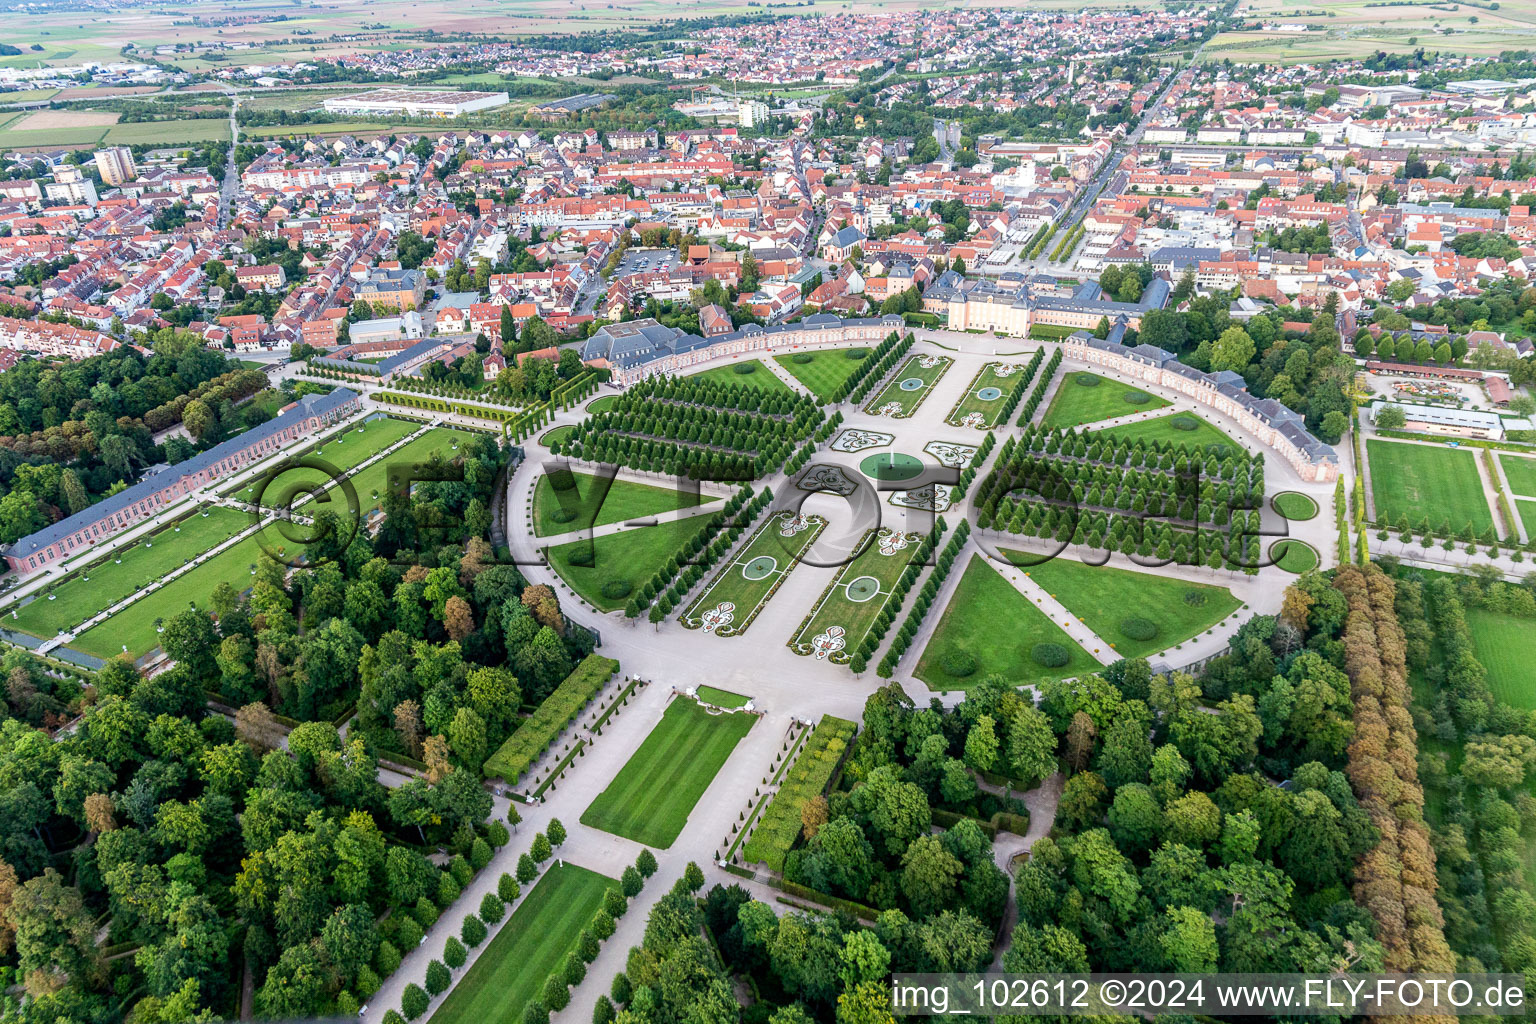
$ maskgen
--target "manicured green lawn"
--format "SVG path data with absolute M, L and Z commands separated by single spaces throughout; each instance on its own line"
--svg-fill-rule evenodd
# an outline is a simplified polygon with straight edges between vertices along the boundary
M 253 524 L 251 515 L 221 506 L 212 506 L 206 516 L 198 513 L 148 539 L 148 547 L 143 540 L 49 590 L 56 600 L 41 596 L 17 610 L 14 620 L 7 616 L 5 626 L 45 638 L 54 636 L 60 628 L 74 626 L 163 578 L 166 574 Z
M 1433 528 L 1449 521 L 1451 533 L 1459 532 L 1469 522 L 1478 534 L 1492 525 L 1492 517 L 1484 495 L 1472 450 L 1404 443 L 1372 438 L 1366 442 L 1377 521 L 1396 524 L 1400 515 L 1406 514 L 1415 529 L 1426 515 Z
M 946 422 L 960 426 L 970 414 L 979 414 L 983 428 L 996 426 L 1011 395 L 1024 379 L 1023 371 L 1026 363 L 1006 363 L 995 362 L 985 364 L 970 383 L 967 392 L 946 417 Z M 1004 367 L 1009 368 L 1007 373 L 997 372 Z
M 568 862 L 550 864 L 466 973 L 458 979 L 428 1024 L 521 1024 L 525 1005 L 539 996 L 548 977 L 558 969 L 602 904 L 604 891 L 618 888 L 618 881 Z
M 586 506 L 594 497 L 598 478 L 592 474 L 572 472 L 576 482 L 574 493 L 579 505 L 575 519 L 560 523 L 555 516 L 563 507 L 548 474 L 540 476 L 535 489 L 533 511 L 535 535 L 540 537 L 562 534 L 592 526 L 603 526 L 690 507 L 716 500 L 697 494 L 618 479 L 613 480 L 600 505 L 594 509 Z
M 1123 424 L 1105 429 L 1099 432 L 1102 436 L 1123 437 L 1133 440 L 1156 441 L 1188 446 L 1202 447 L 1213 444 L 1225 444 L 1237 452 L 1243 448 L 1228 435 L 1206 421 L 1190 413 L 1184 412 L 1139 422 Z M 1196 425 L 1194 430 L 1177 429 L 1173 424 L 1174 420 L 1193 421 Z
M 1512 493 L 1536 498 L 1536 458 L 1524 457 L 1501 452 L 1496 454 L 1508 480 Z
M 1514 511 L 1520 518 L 1525 528 L 1527 537 L 1536 538 L 1536 500 L 1516 498 L 1514 502 Z
M 586 411 L 589 413 L 596 413 L 608 410 L 619 403 L 620 396 L 616 395 L 607 395 L 596 399 L 588 405 Z
M 1293 539 L 1276 541 L 1270 548 L 1270 556 L 1276 566 L 1285 571 L 1299 575 L 1319 565 L 1319 555 L 1309 544 Z
M 363 425 L 332 436 L 320 447 L 306 454 L 333 466 L 339 475 L 349 473 L 358 465 L 420 428 L 420 423 L 385 417 L 369 420 Z M 308 500 L 302 497 L 303 492 L 322 488 L 333 482 L 333 478 L 319 468 L 299 466 L 274 474 L 263 489 L 265 475 L 231 496 L 238 501 L 255 502 L 259 490 L 262 505 L 267 508 L 289 507 L 288 497 L 292 496 L 292 508 Z
M 1489 686 L 1495 698 L 1512 706 L 1528 710 L 1536 709 L 1536 625 L 1529 620 L 1480 608 L 1467 608 L 1466 616 L 1476 654 L 1486 670 Z
M 1226 588 L 1107 566 L 1092 566 L 1067 558 L 1055 558 L 1022 570 L 1125 658 L 1147 657 L 1196 636 L 1234 611 L 1242 604 Z M 1149 640 L 1137 640 L 1125 634 L 1121 625 L 1127 618 L 1143 618 L 1156 624 L 1159 632 Z M 1015 553 L 1004 550 L 1002 554 L 1011 558 Z
M 954 362 L 949 356 L 912 355 L 898 368 L 885 387 L 865 404 L 864 411 L 871 414 L 885 415 L 879 411 L 889 406 L 897 407 L 896 417 L 910 417 L 932 391 L 934 386 Z M 921 382 L 918 386 L 903 389 L 902 384 L 909 381 Z
M 836 391 L 858 367 L 870 349 L 859 347 L 824 350 L 775 356 L 775 360 L 819 399 L 823 402 L 830 401 Z M 801 356 L 810 356 L 807 362 L 795 361 Z M 857 357 L 852 357 L 849 353 L 857 353 Z
M 740 386 L 752 386 L 770 391 L 790 393 L 792 389 L 780 379 L 765 365 L 757 360 L 749 360 L 744 362 L 712 368 L 689 376 L 695 379 Z M 738 367 L 752 367 L 749 372 L 739 372 Z
M 717 636 L 732 636 L 742 634 L 782 581 L 799 563 L 799 557 L 821 532 L 826 522 L 820 517 L 806 517 L 809 525 L 788 537 L 782 535 L 782 528 L 793 519 L 794 512 L 784 511 L 768 518 L 732 561 L 723 566 L 711 582 L 679 617 L 679 621 L 691 628 L 701 627 L 703 615 L 725 603 L 733 605 L 730 622 L 719 625 L 715 630 Z
M 576 432 L 576 427 L 572 425 L 561 425 L 546 432 L 538 438 L 538 442 L 547 447 L 551 447 L 556 443 L 566 439 Z
M 1309 496 L 1300 492 L 1286 491 L 1274 495 L 1270 503 L 1283 518 L 1293 521 L 1305 521 L 1314 518 L 1319 510 L 1316 501 Z
M 1020 592 L 984 556 L 974 555 L 913 673 L 933 691 L 963 689 L 995 672 L 1015 685 L 1094 673 L 1102 665 Z M 1044 642 L 1058 643 L 1071 655 L 1067 665 L 1054 668 L 1043 667 L 1030 656 L 1035 645 Z M 951 675 L 942 665 L 945 654 L 961 651 L 975 659 L 975 671 L 962 676 Z
M 745 713 L 711 714 L 694 701 L 684 699 L 671 702 L 657 725 L 613 781 L 582 814 L 580 823 L 659 849 L 669 848 L 683 829 L 692 810 L 736 746 L 756 722 L 756 717 Z
M 350 478 L 355 489 L 362 514 L 366 517 L 370 511 L 381 507 L 383 496 L 390 485 L 390 469 L 396 469 L 396 483 L 409 485 L 412 464 L 426 462 L 435 454 L 441 454 L 445 460 L 450 460 L 456 455 L 456 448 L 474 436 L 471 432 L 444 427 L 435 427 L 385 458 L 374 463 Z
M 696 688 L 699 699 L 717 707 L 731 709 L 742 707 L 752 698 L 706 685 L 701 685 Z
M 813 639 L 835 627 L 843 630 L 844 646 L 832 656 L 839 661 L 851 656 L 864 640 L 881 611 L 891 599 L 896 582 L 916 554 L 921 543 L 921 535 L 907 534 L 904 546 L 887 555 L 882 553 L 879 533 L 871 530 L 860 542 L 866 546 L 857 556 L 840 567 L 831 584 L 818 601 L 811 615 L 790 642 L 791 648 L 801 655 L 812 655 L 815 651 Z
M 1091 422 L 1167 407 L 1171 403 L 1138 388 L 1086 371 L 1065 374 L 1043 419 L 1043 426 L 1050 428 L 1068 428 Z
M 587 548 L 588 541 L 575 541 L 547 549 L 550 564 L 570 586 L 596 608 L 606 611 L 623 609 L 632 593 L 636 591 L 677 552 L 680 546 L 702 528 L 707 517 L 701 516 L 606 535 L 590 542 L 594 555 L 594 564 L 590 566 L 574 566 L 570 560 L 572 555 Z M 614 581 L 627 583 L 630 589 L 623 597 L 612 598 L 603 596 L 603 585 Z

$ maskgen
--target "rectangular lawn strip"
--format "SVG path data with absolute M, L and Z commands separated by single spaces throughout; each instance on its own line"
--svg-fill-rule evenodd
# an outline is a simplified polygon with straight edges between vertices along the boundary
M 1527 537 L 1536 539 L 1536 499 L 1522 499 L 1516 498 L 1514 502 L 1514 511 L 1524 525 Z
M 512 914 L 431 1017 L 428 1024 L 521 1024 L 525 1005 L 539 996 L 548 977 L 558 969 L 602 904 L 604 891 L 618 887 L 618 881 L 567 862 L 551 865 L 517 905 Z
M 1194 637 L 1235 611 L 1242 603 L 1226 588 L 1106 566 L 1092 566 L 1062 557 L 1019 569 L 1044 588 L 1124 658 L 1146 657 Z M 1147 640 L 1136 640 L 1121 631 L 1123 621 L 1132 617 L 1146 619 L 1158 627 L 1157 635 Z M 1186 601 L 1187 594 L 1203 597 L 1204 604 L 1192 605 Z M 1016 553 L 1004 550 L 1004 557 L 1013 558 Z
M 197 512 L 173 527 L 168 527 L 149 538 L 149 547 L 142 539 L 119 552 L 120 564 L 112 557 L 50 589 L 56 600 L 41 596 L 16 611 L 16 617 L 5 623 L 8 627 L 45 638 L 54 636 L 62 628 L 76 625 L 156 582 L 189 560 L 252 525 L 251 515 L 222 506 L 212 506 L 205 517 Z
M 1497 455 L 1510 486 L 1510 490 L 1513 494 L 1536 498 L 1536 458 L 1524 457 L 1501 452 Z
M 734 364 L 722 366 L 687 375 L 695 379 L 740 386 L 754 386 L 768 391 L 792 393 L 792 389 L 760 361 L 754 359 Z M 751 371 L 738 371 L 739 366 L 752 366 Z
M 850 358 L 849 352 L 868 352 L 868 348 L 856 347 L 831 349 L 775 356 L 775 361 L 786 370 L 823 402 L 830 401 L 836 391 L 860 365 L 862 358 Z M 807 362 L 796 362 L 797 356 L 810 356 Z
M 789 645 L 797 653 L 808 656 L 814 652 L 813 639 L 834 625 L 845 630 L 845 645 L 836 656 L 839 661 L 851 656 L 861 643 L 891 596 L 894 586 L 920 546 L 921 535 L 909 534 L 906 546 L 889 555 L 881 554 L 877 531 L 866 533 L 865 550 L 841 567 Z M 848 587 L 862 578 L 871 578 L 878 582 L 879 591 L 863 601 L 849 599 Z
M 1466 616 L 1476 655 L 1486 669 L 1489 687 L 1496 699 L 1512 706 L 1527 710 L 1536 709 L 1536 630 L 1530 620 L 1481 608 L 1466 608 Z
M 589 542 L 580 540 L 546 549 L 550 564 L 572 589 L 601 611 L 612 611 L 624 608 L 630 594 L 634 593 L 677 552 L 680 546 L 702 528 L 709 519 L 709 514 L 681 520 L 607 534 L 590 542 L 594 556 L 594 564 L 590 566 L 573 565 L 570 559 L 577 552 L 586 550 Z M 631 590 L 623 597 L 612 599 L 603 596 L 603 586 L 613 580 L 629 584 Z
M 1014 366 L 1014 371 L 1006 376 L 1000 376 L 996 372 L 1001 363 L 993 362 L 984 365 L 969 385 L 967 392 L 946 417 L 946 422 L 958 425 L 971 413 L 980 413 L 985 427 L 995 426 L 1012 390 L 1020 382 L 1025 364 L 1008 364 Z M 994 399 L 986 400 L 978 397 L 978 392 L 988 387 L 996 389 L 1002 393 Z
M 1095 374 L 1084 371 L 1065 373 L 1042 421 L 1047 429 L 1074 427 L 1083 424 L 1166 407 L 1172 403 L 1138 388 Z M 1127 396 L 1145 396 L 1145 400 L 1138 402 L 1127 401 Z M 1078 383 L 1079 379 L 1091 379 L 1098 382 L 1090 386 Z
M 364 422 L 360 431 L 355 427 L 332 435 L 317 449 L 304 453 L 330 464 L 341 474 L 349 473 L 358 465 L 420 428 L 421 424 L 384 416 Z M 303 485 L 322 487 L 331 482 L 326 473 L 318 468 L 299 465 L 274 477 L 261 497 L 266 507 L 277 507 L 282 492 L 298 493 L 297 488 Z M 235 500 L 250 503 L 256 500 L 264 474 L 246 487 L 230 496 Z M 296 497 L 294 508 L 301 500 Z M 280 459 L 274 466 L 282 464 Z
M 751 698 L 707 685 L 699 685 L 697 689 L 698 698 L 702 701 L 720 708 L 733 709 L 745 706 Z
M 425 434 L 412 441 L 386 458 L 376 462 L 349 478 L 356 493 L 361 511 L 365 518 L 369 512 L 380 507 L 389 482 L 390 467 L 399 467 L 402 474 L 408 475 L 411 464 L 427 462 L 434 453 L 440 453 L 447 461 L 455 457 L 453 442 L 461 443 L 477 435 L 472 432 L 444 427 L 434 427 Z
M 1484 495 L 1472 450 L 1404 443 L 1372 438 L 1366 442 L 1377 521 L 1395 524 L 1404 513 L 1414 529 L 1427 516 L 1433 529 L 1448 521 L 1452 533 L 1460 532 L 1469 522 L 1477 534 L 1492 526 L 1492 516 Z
M 554 516 L 563 508 L 549 474 L 541 476 L 536 485 L 533 508 L 535 535 L 540 537 L 563 534 L 593 526 L 605 526 L 716 501 L 701 494 L 638 483 L 617 478 L 612 481 L 600 506 L 594 510 L 585 507 L 599 480 L 595 474 L 573 472 L 578 509 L 576 519 L 560 523 Z
M 1243 448 L 1234 439 L 1205 420 L 1187 411 L 1139 422 L 1122 424 L 1097 431 L 1101 436 L 1124 437 L 1134 442 L 1138 439 L 1148 442 L 1157 441 L 1199 448 L 1212 444 L 1227 444 L 1237 451 Z M 1197 425 L 1195 430 L 1180 430 L 1173 426 L 1174 419 L 1188 419 L 1196 421 Z
M 743 633 L 783 580 L 798 564 L 798 557 L 811 545 L 826 524 L 821 517 L 807 517 L 812 525 L 789 538 L 781 536 L 780 529 L 793 513 L 786 511 L 772 515 L 762 524 L 732 561 L 723 567 L 708 585 L 678 618 L 687 628 L 700 628 L 704 614 L 724 601 L 734 604 L 733 621 L 714 630 L 718 636 L 734 636 Z M 774 564 L 770 569 L 762 559 L 772 559 Z
M 157 618 L 168 619 L 189 607 L 189 601 L 207 609 L 213 590 L 222 582 L 229 582 L 239 592 L 249 588 L 252 580 L 250 566 L 258 562 L 263 551 L 261 535 L 267 533 L 269 543 L 281 543 L 280 537 L 269 528 L 248 537 L 211 559 L 153 591 L 74 639 L 69 646 L 99 657 L 108 658 L 118 655 L 125 645 L 130 656 L 138 657 L 159 645 L 154 623 Z
M 580 817 L 581 823 L 659 849 L 669 848 L 683 829 L 692 810 L 734 749 L 756 721 L 756 716 L 744 713 L 711 713 L 692 700 L 672 700 L 661 720 L 605 791 L 599 795 Z
M 886 386 L 864 406 L 864 412 L 873 414 L 889 403 L 896 403 L 901 407 L 899 417 L 910 417 L 921 404 L 954 361 L 946 356 L 914 355 L 908 358 L 896 371 Z M 901 382 L 913 378 L 922 380 L 925 386 L 912 390 L 903 390 L 900 386 Z M 924 367 L 921 363 L 924 359 L 935 360 L 933 365 Z
M 914 675 L 934 691 L 961 689 L 996 672 L 1015 685 L 1094 673 L 1103 667 L 1000 574 L 999 570 L 982 555 L 974 555 L 918 662 Z M 1070 656 L 1066 665 L 1045 667 L 1031 657 L 1035 645 L 1050 642 L 1061 646 Z M 943 665 L 946 654 L 968 654 L 974 661 L 974 670 L 964 675 L 952 675 Z

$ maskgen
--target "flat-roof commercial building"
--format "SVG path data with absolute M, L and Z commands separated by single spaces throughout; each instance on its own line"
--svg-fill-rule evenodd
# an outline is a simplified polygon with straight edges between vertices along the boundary
M 450 118 L 507 104 L 510 96 L 505 92 L 479 92 L 448 90 L 389 89 L 385 88 L 343 97 L 336 97 L 325 100 L 323 106 L 328 113 L 348 115 L 398 116 Z

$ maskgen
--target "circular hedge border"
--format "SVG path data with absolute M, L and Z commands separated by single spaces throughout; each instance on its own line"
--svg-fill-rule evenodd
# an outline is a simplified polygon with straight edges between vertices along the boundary
M 1159 631 L 1158 625 L 1150 619 L 1138 616 L 1131 616 L 1121 620 L 1119 627 L 1120 632 L 1129 639 L 1140 642 L 1149 641 L 1156 637 Z
M 868 349 L 862 348 L 854 348 L 846 350 L 845 355 L 848 359 L 861 360 L 867 357 L 868 353 Z
M 1272 509 L 1283 518 L 1292 521 L 1305 521 L 1315 518 L 1320 510 L 1316 501 L 1308 495 L 1294 491 L 1281 491 L 1272 496 L 1270 502 Z M 1296 501 L 1305 502 L 1304 507 L 1311 509 L 1303 515 L 1295 506 Z M 1292 506 L 1288 511 L 1287 505 Z
M 1315 548 L 1304 542 L 1291 538 L 1282 538 L 1271 545 L 1268 553 L 1274 565 L 1286 572 L 1298 575 L 1317 567 L 1320 563 L 1320 557 Z M 1295 545 L 1304 550 L 1309 563 L 1299 568 L 1293 568 L 1280 564 L 1290 553 L 1287 549 L 1277 553 L 1277 549 L 1281 549 L 1284 545 Z
M 1058 668 L 1067 665 L 1070 660 L 1070 654 L 1066 647 L 1060 644 L 1052 642 L 1042 642 L 1034 645 L 1031 651 L 1031 658 L 1040 665 L 1049 668 Z
M 578 514 L 576 510 L 565 508 L 559 508 L 550 513 L 550 520 L 557 523 L 569 523 L 576 519 Z
M 967 652 L 956 650 L 945 653 L 940 660 L 940 667 L 947 675 L 957 678 L 963 678 L 974 674 L 978 666 L 975 658 Z
M 1122 395 L 1122 400 L 1128 404 L 1137 405 L 1143 405 L 1148 403 L 1152 397 L 1148 394 L 1140 391 L 1128 391 Z

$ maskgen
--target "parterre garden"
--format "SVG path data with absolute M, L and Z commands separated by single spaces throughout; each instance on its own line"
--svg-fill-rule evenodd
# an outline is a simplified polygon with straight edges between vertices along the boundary
M 1493 527 L 1493 518 L 1483 491 L 1474 453 L 1470 450 L 1370 438 L 1366 444 L 1376 522 L 1398 527 L 1401 523 L 1416 532 L 1449 535 L 1459 533 L 1469 526 L 1478 536 Z
M 1170 403 L 1141 389 L 1086 371 L 1064 375 L 1041 423 L 1048 428 L 1065 428 L 1167 407 Z
M 711 582 L 678 618 L 686 628 L 701 628 L 720 636 L 735 636 L 743 633 L 799 562 L 800 557 L 822 531 L 826 521 L 818 516 L 803 516 L 787 509 L 768 517 L 732 561 L 723 567 Z
M 938 531 L 927 536 L 880 527 L 868 530 L 855 547 L 853 557 L 841 566 L 788 643 L 792 650 L 801 655 L 811 655 L 838 663 L 853 662 L 856 672 L 873 651 L 872 646 L 885 631 L 876 627 L 882 620 L 886 627 L 899 609 L 899 599 L 893 600 L 919 574 Z
M 1030 384 L 1043 359 L 1043 349 L 1037 350 L 1029 363 L 991 362 L 984 364 L 969 384 L 966 393 L 946 417 L 946 423 L 989 430 L 1007 419 Z
M 886 386 L 864 406 L 865 412 L 875 415 L 889 415 L 896 418 L 910 417 L 921 404 L 954 361 L 948 356 L 919 354 L 911 356 L 896 371 Z

